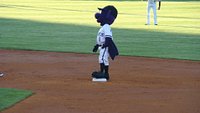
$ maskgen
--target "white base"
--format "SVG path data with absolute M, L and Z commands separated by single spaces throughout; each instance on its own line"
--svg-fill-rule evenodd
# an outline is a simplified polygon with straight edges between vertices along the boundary
M 3 77 L 4 75 L 4 74 L 0 72 L 0 77 Z
M 107 82 L 107 79 L 105 78 L 93 78 L 92 81 L 95 82 Z

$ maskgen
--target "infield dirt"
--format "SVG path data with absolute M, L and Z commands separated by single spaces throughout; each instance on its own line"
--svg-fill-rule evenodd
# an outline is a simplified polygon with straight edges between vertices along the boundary
M 115 61 L 110 61 L 110 72 L 111 80 L 105 83 L 95 82 L 91 81 L 91 72 L 99 69 L 97 58 L 97 55 L 91 54 L 60 53 L 56 52 L 30 51 L 0 50 L 0 71 L 6 75 L 0 78 L 0 88 L 14 88 L 30 90 L 34 92 L 32 96 L 6 110 L 2 111 L 2 113 L 200 113 L 200 62 L 198 61 L 175 60 L 169 59 L 162 59 L 138 57 L 132 57 L 118 56 Z

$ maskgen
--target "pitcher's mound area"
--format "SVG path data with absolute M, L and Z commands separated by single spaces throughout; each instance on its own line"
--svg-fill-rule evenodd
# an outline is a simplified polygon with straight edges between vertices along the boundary
M 200 61 L 173 60 L 149 58 L 137 57 L 117 57 L 115 61 L 110 62 L 110 82 L 92 82 L 91 73 L 99 68 L 97 55 L 78 54 L 68 53 L 45 52 L 31 51 L 20 51 L 0 50 L 0 72 L 2 72 L 6 75 L 0 78 L 0 88 L 14 88 L 32 90 L 35 94 L 27 99 L 6 110 L 2 111 L 2 113 L 200 113 Z

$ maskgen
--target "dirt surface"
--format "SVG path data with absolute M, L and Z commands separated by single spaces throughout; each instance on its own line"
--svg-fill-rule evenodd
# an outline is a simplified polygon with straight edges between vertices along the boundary
M 32 96 L 10 108 L 1 112 L 4 113 L 200 113 L 200 61 L 173 60 L 137 57 L 125 57 L 121 56 L 117 57 L 115 61 L 110 61 L 110 70 L 111 80 L 105 83 L 99 82 L 91 82 L 91 74 L 93 70 L 98 70 L 99 66 L 97 60 L 97 55 L 78 54 L 70 53 L 43 52 L 39 51 L 22 51 L 0 50 L 0 71 L 4 72 L 5 76 L 0 78 L 0 88 L 14 88 L 31 90 L 35 93 Z

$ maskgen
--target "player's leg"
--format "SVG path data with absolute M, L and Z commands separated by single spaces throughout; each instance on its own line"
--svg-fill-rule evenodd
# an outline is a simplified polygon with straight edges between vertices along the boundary
M 96 71 L 92 73 L 92 77 L 97 79 L 100 78 L 106 78 L 104 72 L 105 68 L 105 64 L 104 63 L 103 58 L 105 51 L 105 49 L 100 48 L 99 55 L 99 61 L 100 67 L 100 71 L 96 72 Z
M 104 73 L 102 72 L 104 72 L 104 67 L 105 67 L 104 63 L 100 63 L 100 72 Z
M 103 58 L 105 51 L 106 50 L 101 48 L 99 52 L 99 57 L 100 71 L 103 72 L 104 70 L 104 63 Z
M 104 48 L 100 50 L 99 59 L 100 67 L 101 71 L 105 73 L 105 76 L 108 81 L 109 77 L 109 57 L 108 48 Z
M 109 80 L 109 55 L 108 48 L 104 48 L 106 49 L 105 53 L 103 57 L 105 67 L 104 65 L 104 71 L 106 79 Z
M 108 81 L 110 77 L 109 76 L 109 65 L 105 66 L 105 77 Z
M 154 25 L 157 25 L 157 13 L 156 4 L 154 4 L 153 7 L 154 19 Z
M 109 59 L 105 57 L 107 57 L 108 48 L 101 48 L 99 54 L 99 60 L 100 68 L 100 72 L 105 72 L 105 65 L 109 65 L 108 60 Z
M 150 12 L 151 6 L 149 5 L 147 5 L 147 18 L 146 25 L 149 25 L 150 23 Z

